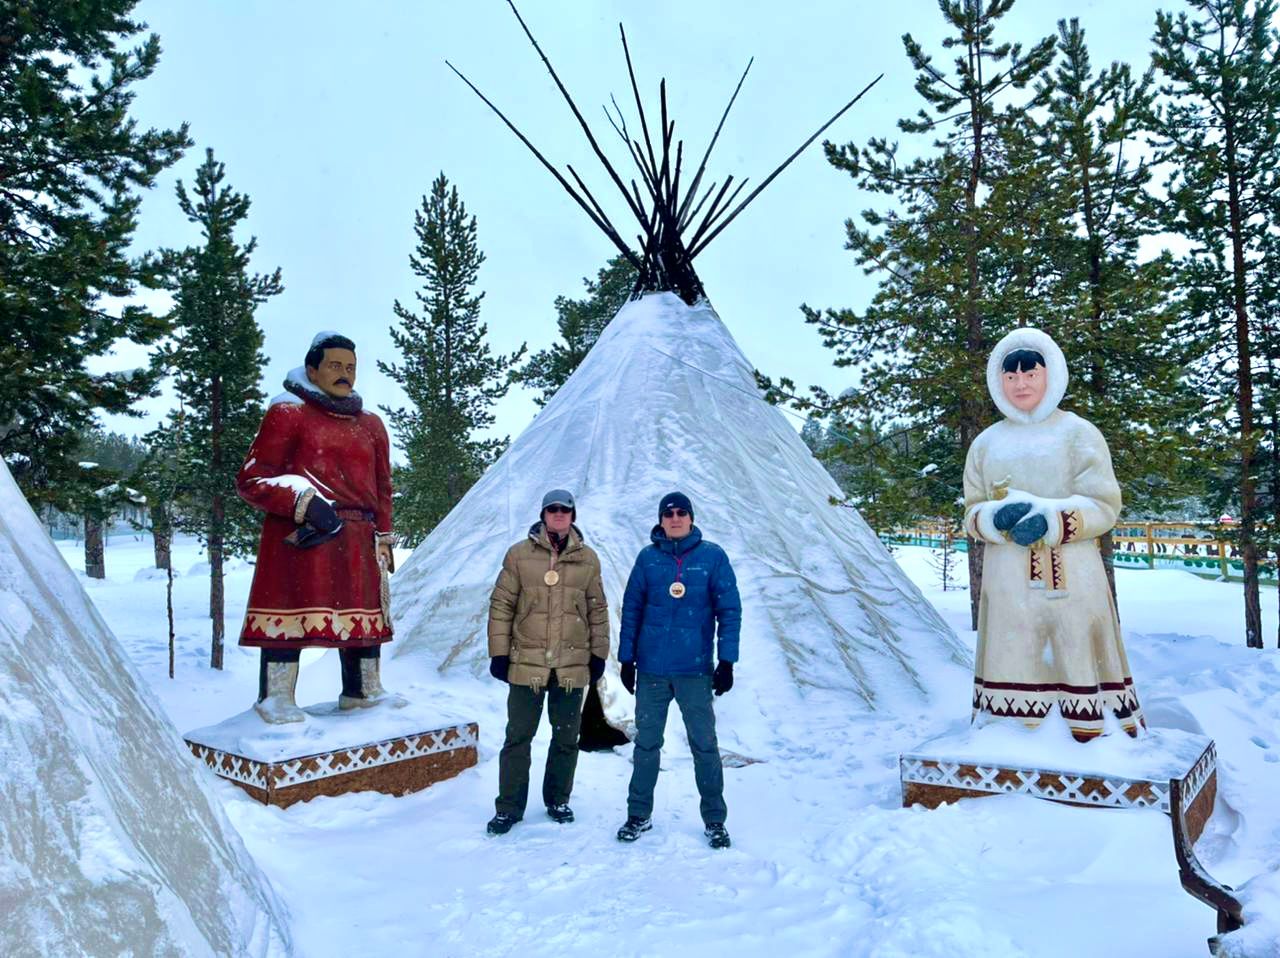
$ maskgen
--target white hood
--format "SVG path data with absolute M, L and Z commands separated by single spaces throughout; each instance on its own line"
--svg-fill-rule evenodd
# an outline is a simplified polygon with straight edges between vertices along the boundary
M 1037 328 L 1025 327 L 1014 330 L 1001 339 L 992 352 L 987 365 L 987 384 L 992 400 L 1003 415 L 1011 421 L 1021 423 L 1038 423 L 1048 418 L 1058 406 L 1065 394 L 1069 379 L 1066 360 L 1062 351 L 1050 336 Z M 1004 395 L 1002 383 L 1002 363 L 1010 353 L 1020 349 L 1034 350 L 1042 354 L 1046 360 L 1047 386 L 1043 399 L 1031 412 L 1024 412 L 1016 408 Z

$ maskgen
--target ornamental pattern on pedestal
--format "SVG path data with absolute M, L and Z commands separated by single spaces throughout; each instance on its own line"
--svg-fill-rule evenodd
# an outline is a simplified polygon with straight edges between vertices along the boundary
M 996 794 L 1022 794 L 1048 800 L 1106 807 L 1129 808 L 1155 808 L 1170 813 L 1169 781 L 1152 781 L 1093 773 L 1074 773 L 1045 769 L 1015 767 L 940 759 L 916 754 L 903 754 L 900 759 L 901 782 Z M 1187 806 L 1192 804 L 1216 770 L 1215 746 L 1211 742 L 1183 779 Z
M 433 754 L 477 746 L 478 740 L 477 728 L 467 723 L 412 735 L 273 762 L 252 759 L 188 740 L 188 745 L 196 757 L 219 776 L 264 790 L 271 784 L 276 788 L 283 788 L 356 771 L 405 761 Z

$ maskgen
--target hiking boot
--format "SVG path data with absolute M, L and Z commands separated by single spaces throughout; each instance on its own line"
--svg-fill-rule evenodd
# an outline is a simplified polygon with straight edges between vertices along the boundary
M 520 819 L 515 816 L 503 813 L 498 813 L 487 823 L 487 832 L 491 835 L 499 835 L 506 834 Z
M 572 823 L 575 819 L 574 813 L 569 805 L 565 803 L 550 805 L 546 808 L 548 817 L 557 823 L 561 824 Z
M 704 833 L 708 840 L 710 847 L 714 849 L 727 848 L 731 846 L 731 842 L 730 837 L 725 827 L 722 823 L 711 823 L 706 826 Z
M 624 824 L 619 829 L 616 836 L 619 841 L 628 843 L 636 841 L 642 833 L 652 829 L 652 823 L 650 818 L 641 818 L 637 816 L 629 816 Z

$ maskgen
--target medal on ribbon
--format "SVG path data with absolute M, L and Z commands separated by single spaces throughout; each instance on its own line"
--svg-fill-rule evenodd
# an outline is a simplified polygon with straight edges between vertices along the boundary
M 548 586 L 554 586 L 559 582 L 560 576 L 556 570 L 550 568 L 544 575 L 544 583 Z
M 686 587 L 683 583 L 676 581 L 669 586 L 669 593 L 673 598 L 678 599 L 682 598 L 686 592 Z

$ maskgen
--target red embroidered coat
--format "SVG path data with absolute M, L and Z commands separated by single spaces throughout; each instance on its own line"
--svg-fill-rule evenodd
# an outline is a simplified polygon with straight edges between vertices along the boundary
M 304 402 L 291 396 L 270 405 L 236 481 L 239 495 L 253 506 L 266 512 L 240 645 L 274 649 L 312 647 L 367 647 L 390 641 L 393 630 L 380 601 L 380 573 L 376 557 L 376 533 L 391 534 L 391 480 L 388 436 L 382 421 L 375 414 L 339 415 L 309 397 Z M 315 494 L 327 499 L 342 514 L 344 526 L 336 538 L 302 550 L 283 541 L 301 523 L 306 506 Z M 341 510 L 360 510 L 373 514 L 372 522 Z

